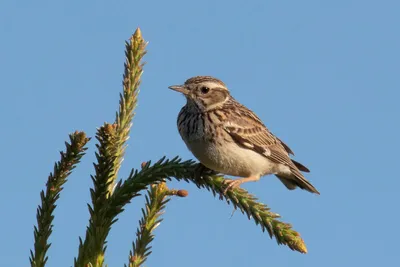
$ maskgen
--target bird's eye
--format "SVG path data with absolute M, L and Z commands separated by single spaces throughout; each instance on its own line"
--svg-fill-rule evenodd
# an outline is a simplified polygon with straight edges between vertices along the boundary
M 202 87 L 201 88 L 201 93 L 203 94 L 207 94 L 208 93 L 210 89 L 208 87 L 204 86 Z

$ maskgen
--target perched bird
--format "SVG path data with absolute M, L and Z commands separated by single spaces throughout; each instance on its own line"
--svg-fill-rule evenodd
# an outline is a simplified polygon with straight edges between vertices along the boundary
M 186 98 L 187 102 L 178 115 L 177 123 L 179 132 L 187 147 L 193 154 L 205 167 L 223 174 L 242 177 L 234 180 L 227 180 L 227 190 L 237 187 L 246 182 L 259 180 L 262 175 L 275 174 L 288 189 L 292 190 L 298 187 L 313 193 L 319 194 L 318 190 L 305 178 L 301 172 L 310 172 L 306 167 L 290 158 L 290 154 L 294 155 L 291 149 L 277 137 L 273 135 L 253 112 L 238 102 L 232 97 L 226 85 L 220 80 L 210 76 L 197 76 L 189 79 L 182 85 L 176 85 L 168 87 L 183 94 Z

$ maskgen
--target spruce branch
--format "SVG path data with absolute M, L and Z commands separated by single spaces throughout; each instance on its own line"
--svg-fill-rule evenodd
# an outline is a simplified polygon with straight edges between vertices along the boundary
M 198 165 L 191 160 L 182 162 L 178 157 L 171 160 L 166 160 L 163 158 L 150 167 L 150 161 L 141 171 L 133 170 L 128 178 L 123 182 L 119 182 L 116 187 L 110 203 L 109 217 L 113 218 L 123 211 L 123 207 L 148 184 L 160 182 L 165 178 L 173 177 L 178 180 L 183 180 L 194 183 L 200 188 L 205 188 L 210 191 L 215 195 L 219 195 L 220 199 L 224 199 L 235 207 L 240 209 L 242 213 L 247 215 L 249 219 L 253 219 L 256 224 L 261 226 L 263 231 L 267 230 L 271 238 L 275 237 L 278 244 L 282 244 L 287 245 L 290 249 L 298 251 L 302 253 L 307 253 L 306 247 L 298 232 L 295 231 L 290 224 L 279 221 L 280 215 L 272 212 L 266 205 L 258 202 L 256 198 L 245 190 L 240 188 L 233 189 L 224 194 L 225 184 L 224 185 L 225 177 L 212 174 L 205 174 L 202 179 L 198 179 Z
M 125 51 L 126 61 L 124 65 L 123 86 L 123 92 L 120 96 L 119 107 L 119 111 L 117 112 L 115 121 L 116 129 L 115 139 L 113 140 L 114 146 L 111 151 L 115 157 L 114 162 L 114 169 L 110 181 L 108 190 L 110 194 L 113 187 L 124 156 L 126 146 L 126 142 L 129 138 L 130 129 L 132 125 L 132 121 L 137 103 L 137 98 L 141 81 L 141 77 L 143 70 L 144 63 L 142 61 L 143 56 L 148 52 L 145 49 L 147 44 L 143 38 L 140 30 L 138 27 L 134 34 L 131 36 L 130 41 L 125 43 L 126 49 Z
M 291 249 L 303 253 L 307 253 L 307 249 L 305 244 L 299 233 L 297 231 L 293 230 L 290 224 L 278 220 L 281 215 L 270 211 L 270 209 L 267 205 L 260 203 L 256 197 L 245 190 L 241 188 L 236 188 L 233 190 L 228 190 L 225 195 L 224 192 L 226 186 L 224 182 L 226 180 L 223 176 L 217 175 L 204 175 L 202 179 L 196 179 L 195 169 L 194 168 L 191 178 L 186 180 L 195 183 L 200 188 L 205 188 L 216 196 L 218 194 L 221 200 L 225 199 L 229 205 L 230 202 L 235 208 L 239 208 L 242 213 L 248 216 L 249 220 L 253 219 L 256 224 L 261 226 L 262 231 L 268 230 L 267 231 L 272 239 L 274 236 L 278 244 L 286 245 Z
M 51 245 L 48 241 L 50 234 L 51 236 L 53 226 L 52 223 L 54 217 L 53 213 L 56 207 L 56 202 L 59 198 L 64 185 L 68 177 L 79 162 L 87 149 L 85 146 L 90 139 L 86 137 L 86 133 L 77 131 L 69 135 L 70 143 L 66 142 L 66 152 L 60 152 L 61 156 L 60 161 L 56 162 L 54 168 L 53 172 L 49 175 L 46 186 L 46 193 L 42 190 L 40 194 L 41 202 L 37 210 L 37 227 L 34 225 L 34 253 L 31 249 L 31 255 L 30 260 L 31 266 L 40 267 L 44 267 L 48 259 L 46 253 Z
M 99 185 L 93 190 L 91 190 L 92 200 L 100 199 L 98 203 L 103 203 L 98 205 L 93 202 L 93 208 L 89 207 L 91 217 L 87 228 L 85 242 L 80 241 L 78 256 L 74 262 L 74 267 L 85 267 L 89 264 L 99 267 L 104 265 L 104 256 L 106 248 L 106 239 L 111 227 L 117 220 L 117 215 L 123 211 L 124 206 L 130 202 L 132 198 L 138 196 L 140 191 L 146 189 L 148 185 L 164 181 L 165 177 L 177 174 L 174 169 L 184 166 L 191 166 L 195 163 L 192 161 L 181 162 L 177 157 L 171 160 L 166 160 L 162 159 L 150 167 L 150 162 L 146 163 L 143 167 L 141 171 L 132 171 L 127 180 L 118 183 L 109 198 L 106 197 L 105 189 L 108 185 L 107 175 L 97 176 L 97 170 L 100 173 L 110 173 L 112 159 L 108 159 L 102 156 L 107 154 L 106 150 L 100 149 L 102 147 L 107 147 L 107 138 L 112 139 L 112 135 L 105 129 L 114 129 L 106 124 L 99 129 L 97 137 L 99 141 L 98 167 L 95 167 L 96 171 L 95 177 L 93 177 L 94 183 Z M 186 191 L 175 191 L 176 195 L 186 196 Z M 95 192 L 97 190 L 102 190 L 103 194 Z M 104 177 L 99 180 L 98 177 Z
M 136 233 L 137 237 L 135 242 L 133 244 L 133 248 L 130 252 L 129 263 L 129 267 L 139 267 L 143 265 L 147 258 L 151 253 L 150 249 L 151 249 L 150 243 L 153 241 L 154 237 L 153 231 L 158 227 L 162 220 L 160 217 L 164 212 L 165 206 L 170 199 L 168 196 L 173 195 L 178 195 L 179 190 L 169 190 L 165 182 L 163 182 L 154 185 L 150 185 L 150 189 L 147 191 L 145 208 L 142 211 L 142 217 L 139 222 L 139 226 Z
M 143 64 L 141 60 L 146 53 L 145 48 L 146 44 L 142 36 L 139 27 L 126 44 L 126 61 L 124 65 L 125 69 L 123 80 L 123 92 L 120 96 L 119 107 L 114 124 L 105 124 L 99 128 L 96 137 L 99 142 L 98 149 L 98 153 L 96 153 L 97 161 L 95 165 L 95 174 L 92 178 L 95 187 L 91 189 L 92 207 L 89 205 L 90 218 L 84 241 L 80 240 L 79 251 L 78 256 L 75 260 L 75 266 L 85 266 L 90 263 L 94 266 L 103 266 L 104 262 L 104 255 L 106 248 L 106 239 L 110 230 L 111 226 L 115 221 L 106 217 L 109 209 L 109 198 L 112 194 L 112 190 L 123 159 L 124 153 L 132 122 L 133 112 L 136 106 L 138 90 L 143 69 Z
M 151 162 L 150 161 L 145 164 L 141 170 L 132 170 L 128 178 L 123 181 L 119 181 L 116 185 L 113 194 L 110 198 L 109 210 L 107 215 L 110 219 L 115 217 L 124 210 L 124 206 L 130 202 L 132 198 L 136 196 L 142 190 L 146 189 L 147 185 L 161 182 L 165 179 L 171 179 L 168 177 L 174 176 L 180 179 L 190 176 L 191 167 L 195 166 L 195 162 L 190 160 L 182 162 L 180 158 L 176 157 L 171 160 L 166 159 L 164 157 L 154 164 L 155 165 L 150 166 Z
M 102 266 L 104 262 L 105 240 L 110 230 L 111 224 L 107 222 L 109 221 L 102 219 L 107 209 L 108 203 L 108 188 L 113 171 L 115 157 L 112 153 L 116 132 L 116 125 L 106 123 L 97 130 L 96 138 L 99 142 L 96 146 L 98 150 L 96 153 L 97 163 L 94 164 L 95 171 L 95 175 L 90 177 L 93 179 L 94 188 L 90 190 L 92 202 L 92 206 L 88 205 L 90 215 L 89 224 L 86 233 L 85 241 L 80 240 L 78 257 L 75 261 L 75 266 L 86 266 L 86 264 L 90 263 L 95 266 Z

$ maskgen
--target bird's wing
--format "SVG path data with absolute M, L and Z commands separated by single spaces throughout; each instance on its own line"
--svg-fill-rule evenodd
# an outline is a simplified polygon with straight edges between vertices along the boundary
M 301 164 L 294 161 L 289 157 L 289 154 L 278 138 L 277 138 L 265 128 L 254 126 L 243 127 L 243 125 L 236 125 L 232 123 L 227 123 L 224 128 L 225 130 L 239 146 L 247 148 L 252 150 L 256 152 L 277 163 L 282 164 L 289 167 L 296 176 L 303 177 L 299 170 L 309 172 L 309 170 Z
M 291 159 L 289 154 L 292 154 L 290 148 L 279 139 L 272 134 L 254 113 L 243 106 L 242 105 L 239 109 L 237 108 L 228 113 L 229 114 L 223 125 L 224 129 L 239 146 L 252 150 L 264 156 L 275 163 L 282 164 L 289 167 L 290 171 L 289 177 L 281 174 L 277 174 L 278 178 L 290 189 L 293 189 L 297 186 L 308 191 L 319 194 L 318 190 L 309 182 L 306 179 L 300 171 L 309 172 L 307 168 L 301 164 Z
M 256 152 L 263 155 L 274 162 L 286 165 L 294 172 L 296 176 L 302 177 L 300 171 L 309 172 L 308 168 L 290 158 L 288 154 L 294 154 L 290 148 L 278 138 L 272 134 L 257 116 L 253 112 L 242 105 L 236 102 L 241 108 L 232 108 L 232 112 L 226 113 L 227 117 L 223 126 L 226 131 L 238 145 L 255 151 Z
M 266 156 L 271 153 L 273 154 L 280 153 L 288 158 L 289 162 L 291 162 L 287 154 L 294 154 L 290 148 L 278 138 L 272 134 L 257 116 L 251 111 L 241 104 L 239 108 L 234 109 L 234 112 L 230 112 L 224 124 L 224 128 L 238 144 L 244 147 L 255 150 L 257 152 Z
M 247 148 L 253 150 L 258 153 L 263 155 L 268 158 L 278 163 L 285 164 L 283 165 L 291 166 L 292 164 L 287 151 L 285 149 L 280 143 L 279 139 L 275 138 L 271 133 L 264 129 L 255 126 L 247 128 L 242 126 L 233 125 L 230 123 L 224 127 L 225 130 L 239 146 Z

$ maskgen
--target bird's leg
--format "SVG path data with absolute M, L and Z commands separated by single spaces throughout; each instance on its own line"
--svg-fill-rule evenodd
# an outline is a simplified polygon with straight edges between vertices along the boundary
M 254 176 L 249 176 L 249 177 L 232 180 L 225 180 L 224 184 L 225 183 L 227 185 L 225 189 L 224 188 L 224 193 L 225 195 L 227 191 L 231 189 L 237 188 L 242 184 L 248 182 L 254 182 L 259 180 L 260 179 L 260 175 L 252 175 Z

